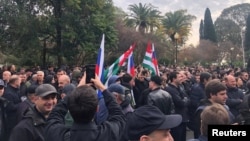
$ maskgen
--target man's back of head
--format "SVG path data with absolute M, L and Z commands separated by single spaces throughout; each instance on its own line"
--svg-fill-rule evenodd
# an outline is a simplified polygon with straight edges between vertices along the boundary
M 201 131 L 202 135 L 207 136 L 208 130 L 208 125 L 225 125 L 230 124 L 230 118 L 227 111 L 224 106 L 215 103 L 211 105 L 206 107 L 202 112 L 201 115 Z
M 73 117 L 75 123 L 87 123 L 93 120 L 95 114 L 97 110 L 98 103 L 97 94 L 95 90 L 90 86 L 84 85 L 85 86 L 80 86 L 75 89 L 69 97 L 68 105 L 71 116 L 72 114 L 72 119 Z

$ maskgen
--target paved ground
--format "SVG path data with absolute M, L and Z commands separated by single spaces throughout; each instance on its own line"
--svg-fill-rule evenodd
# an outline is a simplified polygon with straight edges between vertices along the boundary
M 193 139 L 193 132 L 189 129 L 187 129 L 186 138 L 186 140 L 191 139 Z

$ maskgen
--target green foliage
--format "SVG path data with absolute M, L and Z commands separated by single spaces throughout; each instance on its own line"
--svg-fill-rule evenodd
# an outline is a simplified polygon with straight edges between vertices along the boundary
M 245 48 L 245 52 L 246 52 L 250 51 L 250 14 L 249 14 L 247 19 L 246 26 L 245 38 L 244 40 L 245 42 L 244 41 Z
M 204 25 L 203 20 L 201 20 L 199 30 L 200 40 L 204 39 Z
M 159 65 L 160 64 L 164 64 L 164 66 L 168 66 L 170 63 L 170 62 L 169 58 L 162 58 L 158 60 Z
M 218 41 L 222 42 L 223 41 L 228 41 L 232 42 L 235 46 L 241 47 L 242 43 L 241 33 L 243 28 L 246 26 L 246 21 L 247 17 L 250 12 L 250 4 L 248 3 L 243 3 L 245 4 L 240 4 L 232 6 L 223 10 L 220 16 L 216 19 L 215 23 L 215 27 L 218 39 Z
M 208 8 L 206 8 L 204 19 L 204 32 L 203 30 L 204 34 L 204 38 L 205 40 L 209 40 L 213 42 L 217 42 L 217 39 L 215 30 L 211 16 L 210 9 Z
M 176 32 L 180 35 L 179 40 L 179 41 L 182 45 L 185 41 L 184 39 L 188 37 L 190 34 L 191 29 L 192 25 L 192 23 L 196 18 L 195 16 L 188 14 L 187 15 L 187 10 L 176 10 L 178 11 L 170 12 L 166 13 L 162 20 L 163 27 L 165 28 L 165 32 L 174 42 L 174 38 L 172 37 Z
M 140 33 L 144 33 L 148 31 L 149 31 L 152 33 L 154 28 L 157 27 L 159 28 L 160 24 L 160 20 L 161 16 L 160 15 L 160 11 L 157 10 L 153 5 L 149 4 L 145 4 L 139 3 L 138 5 L 134 4 L 133 5 L 129 5 L 129 8 L 128 8 L 132 13 L 130 16 L 129 14 L 125 20 L 126 25 L 130 27 L 139 28 Z
M 215 23 L 215 26 L 218 39 L 219 42 L 231 41 L 234 45 L 236 45 L 240 46 L 241 44 L 242 43 L 238 41 L 241 41 L 241 31 L 240 27 L 235 24 L 232 20 L 226 19 L 218 18 Z
M 117 44 L 117 32 L 114 26 L 114 10 L 112 1 L 108 0 L 69 0 L 65 1 L 57 0 L 53 0 L 49 1 L 45 0 L 37 0 L 31 1 L 27 0 L 17 1 L 9 0 L 11 1 L 0 1 L 0 19 L 2 20 L 0 24 L 0 45 L 1 51 L 8 55 L 10 53 L 19 58 L 20 62 L 22 62 L 26 65 L 32 65 L 35 61 L 40 64 L 43 57 L 45 57 L 45 62 L 50 62 L 59 56 L 63 57 L 63 63 L 70 65 L 77 63 L 82 64 L 82 62 L 92 62 L 96 60 L 96 56 L 100 43 L 102 34 L 106 34 L 105 48 L 115 47 Z M 43 50 L 44 46 L 46 49 L 45 56 Z M 29 59 L 25 58 L 29 55 Z M 61 42 L 61 45 L 57 45 Z M 36 50 L 36 54 L 33 52 Z

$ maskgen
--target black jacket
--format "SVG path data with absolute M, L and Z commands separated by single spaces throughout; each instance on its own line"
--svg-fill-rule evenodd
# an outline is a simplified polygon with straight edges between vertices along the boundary
M 68 110 L 67 105 L 67 99 L 68 97 L 66 95 L 65 99 L 58 103 L 54 109 L 52 111 L 49 116 L 48 120 L 48 124 L 46 128 L 45 135 L 45 140 L 48 141 L 66 141 L 64 140 L 77 141 L 83 140 L 90 141 L 119 141 L 123 132 L 125 129 L 125 117 L 121 110 L 120 106 L 114 101 L 114 98 L 109 91 L 105 90 L 103 93 L 104 98 L 107 108 L 109 112 L 109 116 L 108 120 L 104 122 L 100 125 L 95 125 L 97 124 L 93 121 L 86 124 L 79 124 L 73 123 L 72 127 L 70 128 L 64 125 L 64 118 Z
M 7 121 L 6 112 L 6 107 L 8 103 L 8 102 L 5 98 L 1 97 L 0 98 L 0 137 L 1 141 L 7 141 L 6 132 L 6 119 Z
M 187 122 L 189 121 L 188 108 L 188 107 L 190 103 L 190 101 L 187 95 L 180 90 L 179 87 L 177 87 L 171 84 L 171 83 L 164 89 L 168 92 L 169 92 L 172 97 L 175 109 L 175 113 L 178 114 L 182 115 L 182 120 L 183 122 Z
M 10 137 L 9 141 L 16 141 L 22 139 L 20 140 L 27 141 L 44 141 L 44 133 L 46 120 L 44 116 L 34 108 L 30 108 L 24 113 L 24 117 L 23 118 L 12 131 Z
M 12 129 L 17 125 L 17 112 L 18 104 L 21 103 L 21 100 L 19 96 L 19 89 L 17 88 L 15 88 L 8 84 L 6 88 L 5 89 L 3 96 L 5 98 L 9 101 L 10 105 L 9 103 L 7 107 L 6 108 L 6 113 L 8 121 L 7 119 L 6 124 L 6 132 L 8 138 L 10 134 Z
M 173 101 L 171 95 L 167 92 L 163 90 L 159 87 L 160 88 L 157 88 L 151 91 L 150 92 L 147 98 L 147 105 L 153 105 L 157 107 L 166 115 L 172 114 L 176 111 L 173 110 L 175 109 Z
M 228 88 L 227 91 L 228 98 L 226 102 L 227 105 L 229 106 L 230 110 L 234 115 L 236 118 L 239 114 L 240 106 L 241 106 L 244 96 L 243 92 L 241 91 L 237 88 Z

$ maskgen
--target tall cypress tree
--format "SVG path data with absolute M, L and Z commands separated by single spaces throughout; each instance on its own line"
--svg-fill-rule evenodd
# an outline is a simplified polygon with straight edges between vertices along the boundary
M 204 38 L 205 40 L 209 40 L 213 42 L 217 42 L 217 39 L 215 30 L 213 22 L 211 16 L 210 9 L 208 8 L 206 8 L 204 19 Z
M 203 18 L 200 23 L 199 34 L 200 36 L 200 40 L 204 39 L 204 27 Z
M 250 13 L 247 18 L 246 25 L 246 29 L 244 42 L 245 52 L 249 52 L 250 50 Z

